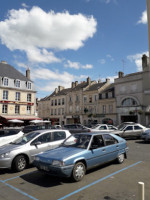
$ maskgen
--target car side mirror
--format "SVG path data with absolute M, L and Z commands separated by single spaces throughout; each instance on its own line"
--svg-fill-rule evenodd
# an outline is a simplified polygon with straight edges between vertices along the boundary
M 33 145 L 37 146 L 41 144 L 41 142 L 40 141 L 30 144 Z

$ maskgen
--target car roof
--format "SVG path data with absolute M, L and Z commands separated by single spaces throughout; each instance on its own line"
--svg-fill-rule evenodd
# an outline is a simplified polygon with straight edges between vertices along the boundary
M 83 133 L 76 133 L 75 136 L 76 134 L 81 135 L 100 135 L 107 134 L 111 134 L 111 132 L 85 132 Z

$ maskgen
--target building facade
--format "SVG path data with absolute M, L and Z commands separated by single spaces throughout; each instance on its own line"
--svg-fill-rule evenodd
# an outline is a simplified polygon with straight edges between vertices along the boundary
M 8 125 L 7 124 L 9 119 L 21 119 L 26 121 L 26 122 L 33 119 L 36 119 L 35 114 L 36 102 L 36 98 L 35 96 L 36 92 L 34 87 L 34 83 L 30 80 L 30 69 L 26 70 L 26 76 L 25 76 L 18 71 L 13 67 L 9 65 L 4 61 L 3 60 L 0 64 L 0 123 Z

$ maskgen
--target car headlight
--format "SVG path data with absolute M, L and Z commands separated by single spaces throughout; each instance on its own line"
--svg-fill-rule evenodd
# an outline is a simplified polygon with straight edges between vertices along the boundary
M 35 156 L 34 159 L 35 161 L 39 161 L 41 159 L 39 157 Z
M 64 166 L 64 162 L 56 160 L 53 160 L 52 163 L 52 165 L 57 166 Z
M 6 152 L 8 153 L 4 153 L 0 155 L 0 158 L 9 158 L 10 152 Z

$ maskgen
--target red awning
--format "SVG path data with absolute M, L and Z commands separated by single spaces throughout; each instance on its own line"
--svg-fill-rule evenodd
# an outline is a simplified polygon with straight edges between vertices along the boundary
M 25 120 L 41 120 L 41 118 L 34 116 L 27 116 L 23 115 L 13 116 L 9 115 L 5 116 L 6 115 L 1 115 L 0 117 L 5 119 L 8 120 L 12 119 Z

